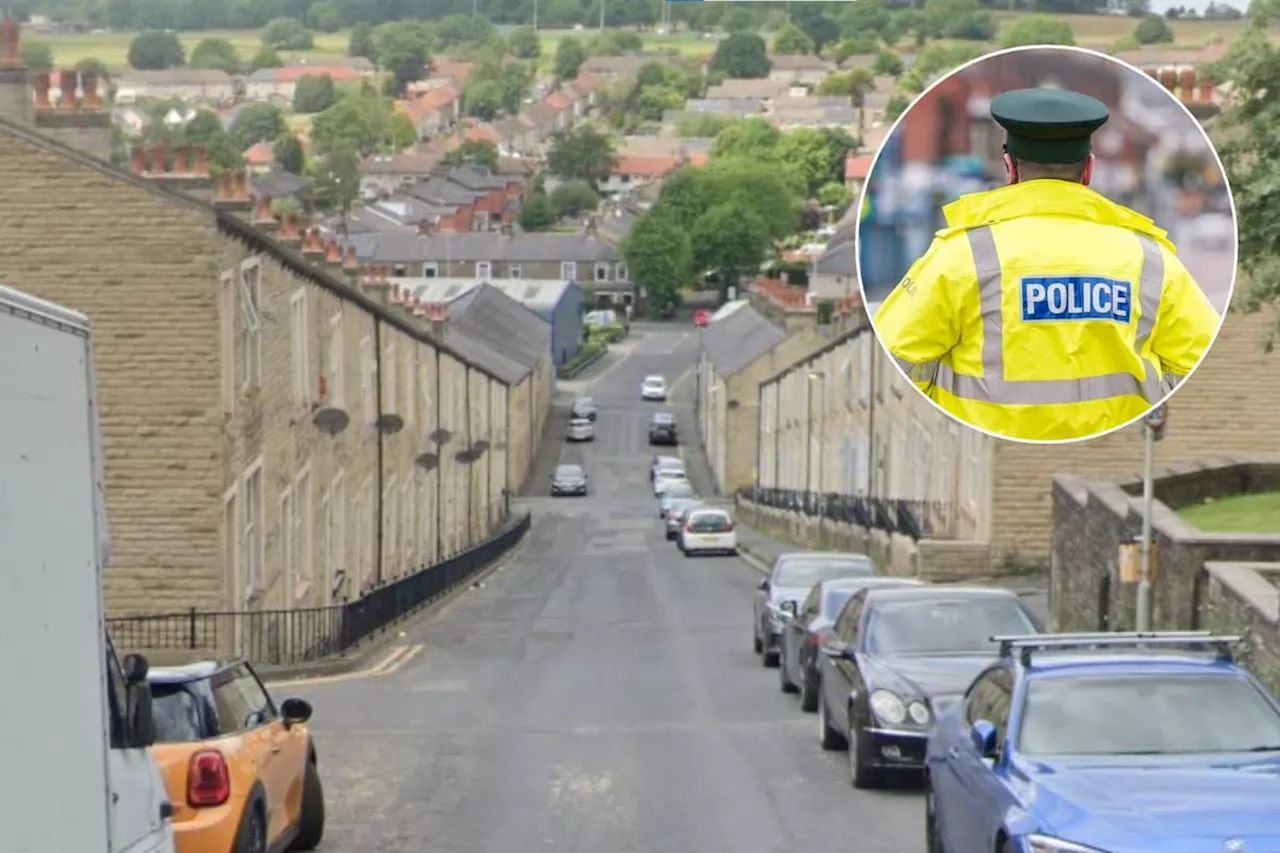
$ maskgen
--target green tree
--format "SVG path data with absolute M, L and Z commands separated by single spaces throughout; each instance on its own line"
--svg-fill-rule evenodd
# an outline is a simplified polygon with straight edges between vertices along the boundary
M 815 50 L 815 43 L 806 32 L 793 22 L 789 22 L 774 36 L 773 47 L 775 53 L 785 55 L 812 54 Z
M 846 96 L 851 98 L 855 104 L 860 104 L 867 93 L 874 89 L 874 78 L 871 70 L 866 68 L 855 68 L 845 72 L 835 72 L 826 76 L 817 87 L 817 94 L 825 96 Z
M 997 28 L 995 20 L 991 12 L 980 7 L 979 0 L 927 0 L 924 6 L 924 24 L 928 35 L 934 37 L 976 40 L 986 40 L 994 36 Z
M 720 115 L 697 113 L 688 113 L 679 116 L 676 121 L 675 131 L 677 138 L 696 139 L 714 138 L 722 131 L 735 123 L 735 119 Z
M 22 40 L 20 44 L 20 54 L 24 66 L 29 69 L 39 71 L 46 71 L 52 69 L 55 63 L 55 56 L 52 48 L 49 44 L 44 42 Z
M 110 72 L 105 63 L 95 57 L 84 57 L 75 64 L 75 70 L 82 73 L 88 72 L 96 74 L 100 80 L 104 80 L 110 77 Z
M 337 92 L 332 77 L 327 74 L 314 75 L 306 73 L 296 82 L 292 104 L 295 112 L 306 114 L 312 114 L 320 112 L 331 106 L 337 100 Z
M 817 194 L 818 201 L 824 206 L 840 208 L 847 208 L 852 201 L 852 192 L 844 183 L 832 182 L 822 186 Z
M 482 166 L 495 173 L 498 168 L 499 154 L 497 146 L 493 143 L 486 140 L 464 140 L 460 145 L 447 152 L 442 159 L 443 165 L 454 166 L 469 164 Z
M 328 209 L 344 211 L 348 210 L 359 194 L 359 156 L 355 150 L 347 146 L 342 146 L 330 152 L 322 158 L 317 167 L 316 176 L 316 196 L 319 203 Z
M 305 167 L 305 154 L 302 144 L 295 134 L 286 132 L 279 137 L 273 145 L 273 154 L 276 167 L 284 171 L 301 175 Z
M 550 173 L 564 180 L 583 180 L 595 188 L 611 174 L 617 162 L 612 138 L 589 125 L 583 125 L 568 131 L 561 131 L 554 134 L 547 156 L 547 166 Z
M 1140 19 L 1133 33 L 1134 39 L 1140 44 L 1172 43 L 1174 39 L 1174 35 L 1170 27 L 1162 16 L 1151 14 L 1147 14 Z
M 373 38 L 373 26 L 367 22 L 362 22 L 355 25 L 352 30 L 348 41 L 347 54 L 353 57 L 362 57 L 375 60 L 375 44 Z
M 332 0 L 317 0 L 307 9 L 306 22 L 311 28 L 317 31 L 327 33 L 334 33 L 341 29 L 344 23 L 341 7 Z
M 663 307 L 669 303 L 678 301 L 679 290 L 693 282 L 692 246 L 688 230 L 656 209 L 642 215 L 636 222 L 621 247 L 632 279 L 643 289 L 645 304 L 650 317 L 656 318 Z
M 131 67 L 138 70 L 161 70 L 182 65 L 186 58 L 184 48 L 176 35 L 172 32 L 156 31 L 143 31 L 133 38 L 128 49 L 128 62 Z
M 301 21 L 295 18 L 284 17 L 275 19 L 270 22 L 263 28 L 261 36 L 262 43 L 278 50 L 308 50 L 314 47 L 314 37 Z
M 741 198 L 713 206 L 696 221 L 691 235 L 694 269 L 699 270 L 714 270 L 723 294 L 728 287 L 737 287 L 743 277 L 754 277 L 759 271 L 770 242 L 768 228 L 753 206 Z
M 556 187 L 549 196 L 554 212 L 560 217 L 576 217 L 585 212 L 594 211 L 598 206 L 600 198 L 591 184 L 581 180 L 569 180 Z
M 891 15 L 883 0 L 856 0 L 845 5 L 839 16 L 838 21 L 842 36 L 846 38 L 855 38 L 865 35 L 879 36 L 885 33 L 891 21 Z
M 249 103 L 237 113 L 229 129 L 230 133 L 234 139 L 238 148 L 242 151 L 259 142 L 274 140 L 287 131 L 287 127 L 283 114 L 279 108 L 272 104 L 264 102 Z
M 587 49 L 588 53 L 593 56 L 620 56 L 638 52 L 643 49 L 643 44 L 638 34 L 634 32 L 626 30 L 607 29 L 592 40 Z
M 563 80 L 569 80 L 576 79 L 580 69 L 587 59 L 586 49 L 578 39 L 572 37 L 568 37 L 561 40 L 557 46 L 554 62 L 554 72 L 557 77 Z
M 771 69 L 764 40 L 758 35 L 751 33 L 733 33 L 719 43 L 709 65 L 709 72 L 722 74 L 731 78 L 753 79 L 767 77 Z
M 217 69 L 233 73 L 238 72 L 242 66 L 241 58 L 235 46 L 228 39 L 217 37 L 207 37 L 198 42 L 192 50 L 188 62 L 189 67 L 200 69 Z
M 390 114 L 387 102 L 376 95 L 363 93 L 348 93 L 341 96 L 336 103 L 313 118 L 310 136 L 316 153 L 323 155 L 346 148 L 350 149 L 361 155 L 371 154 L 387 140 Z
M 740 5 L 733 5 L 724 11 L 720 27 L 727 33 L 747 32 L 757 29 L 760 23 L 750 9 Z
M 396 93 L 401 93 L 409 83 L 420 80 L 426 75 L 429 58 L 429 44 L 423 33 L 411 28 L 400 28 L 387 33 L 378 35 L 375 40 L 378 64 L 392 74 Z
M 535 186 L 523 204 L 517 220 L 522 229 L 529 232 L 544 231 L 556 223 L 557 219 L 548 195 L 542 186 Z
M 1041 44 L 1074 46 L 1075 42 L 1073 30 L 1068 22 L 1060 18 L 1044 15 L 1031 15 L 1018 19 L 1002 38 L 1002 45 L 1006 47 L 1028 46 Z
M 820 187 L 832 180 L 836 153 L 822 130 L 803 128 L 784 134 L 776 146 L 776 156 L 780 162 L 797 173 L 804 184 L 806 195 L 810 197 L 815 196 Z M 843 156 L 844 151 L 840 151 L 838 155 Z
M 901 59 L 894 53 L 887 51 L 880 51 L 877 55 L 872 69 L 873 73 L 879 75 L 886 75 L 896 77 L 902 74 L 904 69 Z
M 503 109 L 503 92 L 497 80 L 487 79 L 469 80 L 465 90 L 463 102 L 466 114 L 487 121 L 494 119 Z
M 737 157 L 767 159 L 773 159 L 781 134 L 777 128 L 763 118 L 751 117 L 726 127 L 716 135 L 712 150 L 713 157 Z
M 418 132 L 411 119 L 405 113 L 398 111 L 393 111 L 387 116 L 385 142 L 394 151 L 400 151 L 410 147 L 418 140 Z
M 541 40 L 536 30 L 530 26 L 525 26 L 517 29 L 510 36 L 508 42 L 512 55 L 521 60 L 536 60 L 540 58 L 542 47 Z

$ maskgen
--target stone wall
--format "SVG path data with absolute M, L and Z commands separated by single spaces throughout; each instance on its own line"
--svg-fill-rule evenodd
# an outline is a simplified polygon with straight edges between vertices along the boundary
M 1162 629 L 1248 630 L 1260 640 L 1265 655 L 1280 646 L 1277 613 L 1280 602 L 1276 586 L 1263 576 L 1280 569 L 1280 535 L 1207 533 L 1180 517 L 1174 508 L 1243 492 L 1269 491 L 1280 487 L 1280 464 L 1224 458 L 1196 463 L 1183 463 L 1158 472 L 1153 511 L 1154 575 L 1152 593 L 1152 627 Z M 1122 583 L 1119 575 L 1120 545 L 1136 541 L 1141 532 L 1142 504 L 1140 479 L 1111 482 L 1060 474 L 1053 481 L 1053 532 L 1050 562 L 1050 604 L 1052 628 L 1060 631 L 1133 630 L 1135 618 L 1136 585 Z

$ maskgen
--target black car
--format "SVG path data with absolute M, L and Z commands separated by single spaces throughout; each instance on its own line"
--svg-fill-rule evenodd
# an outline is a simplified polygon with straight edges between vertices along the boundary
M 674 446 L 679 444 L 678 439 L 676 422 L 673 414 L 664 412 L 654 413 L 651 418 L 648 430 L 649 445 L 661 445 Z
M 552 496 L 586 496 L 588 492 L 588 484 L 586 472 L 580 465 L 572 464 L 565 464 L 557 467 L 552 477 L 550 492 Z
M 785 693 L 799 693 L 801 709 L 806 712 L 816 712 L 818 699 L 818 666 L 822 648 L 831 638 L 836 618 L 847 601 L 860 589 L 894 586 L 919 586 L 924 582 L 913 579 L 886 577 L 842 577 L 818 582 L 799 606 L 789 600 L 782 602 L 783 626 L 778 642 L 780 690 Z
M 588 397 L 578 397 L 573 401 L 570 412 L 571 419 L 586 419 L 595 422 L 598 416 L 598 412 L 596 407 L 592 398 Z
M 1033 615 L 1012 590 L 978 587 L 923 586 L 915 587 L 869 588 L 856 592 L 837 616 L 831 639 L 823 646 L 819 672 L 818 714 L 821 746 L 828 750 L 848 749 L 851 781 L 857 788 L 879 787 L 888 771 L 922 771 L 928 736 L 937 718 L 959 700 L 974 678 L 999 655 L 992 636 L 1033 634 L 1041 631 Z

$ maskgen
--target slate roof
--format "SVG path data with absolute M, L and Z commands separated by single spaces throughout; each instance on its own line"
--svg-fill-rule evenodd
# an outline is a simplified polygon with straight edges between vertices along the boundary
M 716 371 L 717 376 L 722 379 L 730 378 L 770 351 L 786 337 L 785 332 L 748 305 L 744 305 L 721 319 L 713 320 L 702 333 L 702 345 Z
M 507 356 L 493 350 L 468 335 L 465 331 L 450 324 L 442 338 L 462 357 L 490 371 L 501 381 L 513 386 L 518 384 L 531 373 L 532 368 L 521 365 Z
M 257 175 L 251 175 L 249 179 L 250 187 L 255 195 L 265 195 L 274 198 L 295 197 L 305 201 L 311 199 L 314 183 L 310 180 L 283 170 L 276 170 L 268 173 Z
M 835 244 L 829 244 L 827 249 L 819 256 L 814 265 L 814 273 L 820 275 L 852 276 L 856 275 L 857 267 L 857 241 L 853 239 L 847 239 Z
M 551 324 L 531 309 L 514 300 L 492 285 L 480 284 L 449 303 L 449 323 L 462 330 L 464 334 L 516 363 L 531 369 L 550 356 Z
M 497 232 L 467 232 L 429 236 L 392 233 L 361 235 L 349 241 L 356 246 L 357 257 L 361 260 L 390 263 L 436 261 L 442 260 L 528 263 L 537 262 L 563 262 L 590 263 L 598 261 L 617 262 L 622 258 L 617 248 L 607 240 L 575 234 L 527 233 L 510 236 Z

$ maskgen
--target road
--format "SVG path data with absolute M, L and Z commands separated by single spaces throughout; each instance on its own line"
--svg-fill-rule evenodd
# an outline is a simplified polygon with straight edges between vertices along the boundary
M 923 850 L 922 807 L 918 791 L 856 792 L 849 784 L 844 754 L 825 754 L 818 747 L 816 715 L 800 713 L 794 697 L 780 693 L 775 670 L 764 670 L 750 647 L 750 597 L 760 575 L 735 557 L 687 559 L 663 539 L 647 480 L 646 418 L 656 406 L 639 401 L 639 383 L 645 374 L 662 373 L 672 382 L 693 364 L 697 340 L 684 326 L 657 326 L 588 386 L 601 411 L 595 445 L 555 446 L 540 468 L 550 468 L 556 458 L 585 464 L 595 493 L 588 499 L 531 498 L 536 521 L 525 542 L 500 570 L 407 633 L 406 641 L 426 647 L 392 675 L 277 690 L 277 698 L 296 694 L 311 699 L 330 827 L 322 849 L 331 853 L 526 853 L 541 849 L 570 853 L 779 853 L 857 849 L 860 853 Z M 692 409 L 671 405 L 687 435 L 694 433 Z

